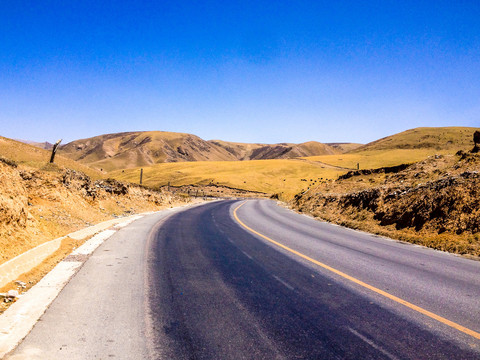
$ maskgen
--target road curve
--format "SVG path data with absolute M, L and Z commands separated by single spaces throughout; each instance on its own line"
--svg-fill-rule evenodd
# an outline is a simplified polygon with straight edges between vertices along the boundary
M 480 333 L 480 263 L 455 256 L 362 233 L 320 222 L 277 206 L 275 202 L 264 200 L 228 201 L 213 202 L 179 211 L 156 214 L 137 221 L 122 229 L 100 246 L 54 302 L 34 329 L 12 355 L 11 359 L 356 359 L 480 359 L 480 340 L 474 335 Z
M 150 355 L 155 358 L 178 359 L 420 359 L 428 358 L 463 359 L 480 358 L 480 340 L 474 336 L 480 332 L 479 306 L 480 292 L 480 263 L 435 251 L 393 241 L 319 222 L 277 206 L 271 201 L 248 201 L 239 208 L 240 202 L 228 201 L 213 203 L 173 216 L 159 229 L 149 255 L 150 282 L 155 285 L 148 297 L 151 310 L 150 324 L 154 342 Z M 327 266 L 321 267 L 307 259 L 312 259 Z

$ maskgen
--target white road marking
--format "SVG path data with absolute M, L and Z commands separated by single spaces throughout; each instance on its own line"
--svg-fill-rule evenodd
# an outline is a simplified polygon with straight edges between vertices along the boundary
M 277 276 L 275 275 L 273 275 L 274 278 L 290 290 L 293 291 L 294 289 L 295 288 Z
M 374 348 L 379 351 L 390 359 L 394 360 L 398 360 L 398 358 L 393 355 L 386 350 L 381 347 L 382 346 L 377 345 L 372 341 L 361 334 L 359 333 L 355 330 L 349 327 L 348 326 L 348 330 L 356 336 Z
M 250 259 L 253 259 L 252 256 L 251 256 L 247 253 L 244 251 L 241 252 Z

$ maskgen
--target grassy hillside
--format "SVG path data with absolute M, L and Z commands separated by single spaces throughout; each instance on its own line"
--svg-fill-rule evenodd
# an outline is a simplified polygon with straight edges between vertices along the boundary
M 263 160 L 216 162 L 165 163 L 144 168 L 143 183 L 148 186 L 163 186 L 169 183 L 173 186 L 192 184 L 205 185 L 211 183 L 242 189 L 265 192 L 270 194 L 281 193 L 286 198 L 290 198 L 295 194 L 311 186 L 327 179 L 333 179 L 346 172 L 301 160 Z M 108 175 L 120 180 L 139 183 L 140 168 L 115 171 Z
M 51 151 L 42 149 L 38 147 L 0 136 L 0 156 L 14 161 L 21 164 L 38 169 L 47 169 L 50 167 L 49 162 L 51 154 Z M 55 164 L 61 167 L 67 168 L 83 172 L 94 179 L 98 179 L 103 177 L 102 173 L 89 167 L 79 163 L 69 158 L 57 154 L 55 158 Z
M 323 156 L 306 157 L 305 159 L 307 160 L 344 168 L 347 169 L 357 169 L 357 163 L 360 169 L 370 169 L 393 166 L 408 163 L 412 163 L 423 160 L 429 156 L 437 154 L 442 155 L 452 153 L 452 151 L 446 150 L 422 149 L 394 149 L 390 150 L 382 150 L 364 151 L 356 153 L 355 152 L 343 154 Z
M 356 169 L 358 164 L 360 169 L 368 169 L 392 166 L 408 163 L 412 163 L 420 161 L 432 155 L 442 155 L 453 154 L 460 150 L 468 150 L 473 148 L 473 134 L 477 128 L 459 127 L 444 127 L 442 128 L 418 128 L 405 131 L 370 143 L 354 149 L 349 152 L 342 154 L 323 156 L 306 157 L 305 159 L 344 168 L 352 169 Z
M 352 151 L 354 153 L 379 150 L 406 149 L 429 149 L 438 151 L 443 150 L 456 151 L 460 149 L 467 150 L 473 148 L 473 133 L 480 128 L 462 127 L 424 127 L 412 129 L 383 138 L 367 144 Z

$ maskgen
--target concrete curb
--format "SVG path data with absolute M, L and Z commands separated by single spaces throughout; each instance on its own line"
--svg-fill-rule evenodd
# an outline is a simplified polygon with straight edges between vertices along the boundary
M 116 219 L 81 230 L 72 235 L 81 239 L 93 234 L 98 233 L 74 251 L 61 262 L 39 282 L 23 295 L 0 316 L 0 358 L 2 358 L 16 347 L 28 334 L 41 316 L 63 288 L 82 266 L 89 256 L 94 250 L 119 229 L 144 216 L 151 213 L 147 213 L 139 215 L 134 215 L 127 218 Z M 107 229 L 114 225 L 114 229 Z
M 131 216 L 109 220 L 71 233 L 65 236 L 46 242 L 35 247 L 0 265 L 0 287 L 2 287 L 10 282 L 15 280 L 22 274 L 29 271 L 37 266 L 45 260 L 49 256 L 55 252 L 60 246 L 63 239 L 69 237 L 76 240 L 80 240 L 121 223 L 137 215 L 133 215 Z
M 0 287 L 4 286 L 10 282 L 15 280 L 22 274 L 29 271 L 43 262 L 46 258 L 57 250 L 60 246 L 62 241 L 65 237 L 65 236 L 44 243 L 23 253 L 12 259 L 0 265 Z

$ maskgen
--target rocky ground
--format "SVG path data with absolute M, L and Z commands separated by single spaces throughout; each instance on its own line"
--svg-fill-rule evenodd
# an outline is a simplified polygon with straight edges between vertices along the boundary
M 166 190 L 155 191 L 137 186 L 121 183 L 111 179 L 94 181 L 83 173 L 49 164 L 42 169 L 33 169 L 23 165 L 19 166 L 14 162 L 0 157 L 0 264 L 44 242 L 96 223 L 116 217 L 142 212 L 157 210 L 167 206 L 190 201 L 189 197 L 176 195 Z
M 456 155 L 432 156 L 423 161 L 408 166 L 370 171 L 354 171 L 332 182 L 324 182 L 317 186 L 311 186 L 309 190 L 296 196 L 291 205 L 299 211 L 308 213 L 325 220 L 355 228 L 455 253 L 480 256 L 480 155 L 460 151 Z

